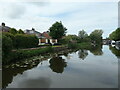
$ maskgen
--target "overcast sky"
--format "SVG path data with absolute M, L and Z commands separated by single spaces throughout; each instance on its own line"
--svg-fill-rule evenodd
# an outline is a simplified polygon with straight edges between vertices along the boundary
M 63 25 L 68 29 L 67 32 L 67 34 L 74 34 L 78 35 L 78 31 L 82 30 L 83 28 L 88 34 L 91 32 L 96 29 L 103 29 L 104 33 L 103 37 L 108 37 L 108 34 L 115 30 L 118 26 L 118 3 L 116 2 L 58 2 L 50 1 L 46 1 L 44 2 L 5 2 L 1 2 L 0 5 L 0 23 L 5 22 L 7 27 L 8 26 L 13 27 L 17 29 L 21 29 L 20 28 L 24 30 L 27 29 L 35 28 L 36 30 L 40 32 L 47 31 L 51 25 L 57 21 L 62 21 Z

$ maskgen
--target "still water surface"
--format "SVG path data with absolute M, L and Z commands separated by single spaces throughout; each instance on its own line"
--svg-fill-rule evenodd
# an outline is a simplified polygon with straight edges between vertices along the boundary
M 34 66 L 24 66 L 12 68 L 12 66 L 11 64 L 11 68 L 4 68 L 3 71 L 3 87 L 6 88 L 117 88 L 118 86 L 118 61 L 120 57 L 120 50 L 118 50 L 114 47 L 104 46 L 103 47 L 99 49 L 87 50 L 81 50 L 70 52 L 66 54 L 62 55 L 58 55 L 58 54 L 41 61 L 38 62 L 36 61 L 37 64 L 34 63 Z

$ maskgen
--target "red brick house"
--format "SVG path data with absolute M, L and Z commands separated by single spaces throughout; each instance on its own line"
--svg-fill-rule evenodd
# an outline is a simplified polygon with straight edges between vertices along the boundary
M 49 32 L 44 32 L 42 33 L 41 34 L 41 38 L 39 38 L 39 45 L 49 44 L 49 43 L 53 44 L 57 43 L 57 39 L 53 39 L 51 38 L 53 37 L 49 36 Z

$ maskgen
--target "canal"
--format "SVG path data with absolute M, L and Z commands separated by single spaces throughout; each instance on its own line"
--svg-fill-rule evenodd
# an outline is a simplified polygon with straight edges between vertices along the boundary
M 36 60 L 33 61 L 34 58 L 31 59 L 33 60 L 27 60 L 21 63 L 13 64 L 10 65 L 3 68 L 3 84 L 2 82 L 3 88 L 118 88 L 118 62 L 120 59 L 120 50 L 118 50 L 114 47 L 110 46 L 103 46 L 100 48 L 95 48 L 88 50 L 81 49 L 76 51 L 71 51 L 67 53 L 59 54 L 52 55 L 47 57 L 42 60 L 37 57 Z

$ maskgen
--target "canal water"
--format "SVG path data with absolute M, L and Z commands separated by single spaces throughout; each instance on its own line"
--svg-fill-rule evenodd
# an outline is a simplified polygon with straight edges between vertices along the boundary
M 24 60 L 25 64 L 19 65 L 19 63 L 18 63 L 15 68 L 14 65 L 11 65 L 3 69 L 3 87 L 6 88 L 118 88 L 118 61 L 120 57 L 120 50 L 118 50 L 114 47 L 110 46 L 103 46 L 100 48 L 94 48 L 90 50 L 86 50 L 82 49 L 75 51 L 70 52 L 62 54 L 58 54 L 45 58 L 47 59 L 41 60 L 35 60 L 35 62 L 29 62 L 25 61 Z M 28 64 L 31 63 L 33 64 Z

